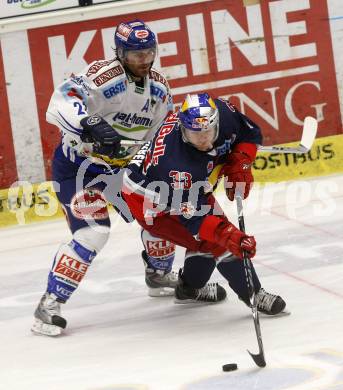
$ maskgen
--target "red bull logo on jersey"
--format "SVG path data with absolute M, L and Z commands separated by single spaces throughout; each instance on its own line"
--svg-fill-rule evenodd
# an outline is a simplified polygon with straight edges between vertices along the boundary
M 165 148 L 164 141 L 165 137 L 171 132 L 177 123 L 177 113 L 175 113 L 168 116 L 163 125 L 160 129 L 158 135 L 155 140 L 154 146 L 154 150 L 152 156 L 152 164 L 154 165 L 158 165 L 158 163 L 159 157 L 163 156 L 165 152 Z
M 180 213 L 184 218 L 189 219 L 193 217 L 195 213 L 195 209 L 194 205 L 190 202 L 182 202 L 180 205 Z

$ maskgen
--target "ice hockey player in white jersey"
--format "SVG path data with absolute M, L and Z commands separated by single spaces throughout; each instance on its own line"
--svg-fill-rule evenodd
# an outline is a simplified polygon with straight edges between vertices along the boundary
M 110 231 L 110 222 L 107 205 L 111 203 L 127 222 L 133 219 L 120 194 L 122 172 L 120 168 L 126 165 L 140 147 L 122 147 L 120 143 L 123 139 L 138 140 L 151 140 L 166 116 L 173 110 L 171 93 L 165 77 L 158 71 L 152 68 L 157 49 L 156 36 L 143 21 L 137 20 L 117 25 L 115 36 L 116 58 L 108 60 L 93 61 L 82 73 L 74 74 L 54 90 L 46 115 L 47 121 L 57 126 L 61 132 L 61 142 L 55 151 L 52 167 L 52 177 L 57 195 L 64 211 L 72 234 L 71 241 L 60 246 L 55 256 L 48 278 L 47 288 L 34 313 L 35 319 L 32 332 L 52 336 L 59 335 L 66 326 L 66 321 L 61 315 L 60 308 L 71 296 L 85 275 L 95 256 L 101 251 L 108 239 Z M 175 248 L 175 244 L 151 236 L 148 232 L 143 230 L 142 239 L 145 249 L 142 254 L 146 270 L 145 279 L 149 289 L 149 295 L 156 296 L 172 293 L 177 283 L 177 274 L 172 271 Z

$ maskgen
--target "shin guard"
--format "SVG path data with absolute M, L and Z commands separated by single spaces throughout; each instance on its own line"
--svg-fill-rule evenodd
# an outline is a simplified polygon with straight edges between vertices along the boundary
M 169 241 L 156 237 L 152 235 L 146 230 L 142 230 L 141 236 L 142 240 L 145 250 L 145 259 L 146 268 L 151 271 L 160 271 L 160 273 L 167 273 L 171 272 L 173 264 L 175 257 L 175 244 Z
M 51 294 L 52 292 L 61 302 L 66 302 L 78 286 L 85 275 L 89 266 L 96 255 L 96 251 L 91 251 L 86 248 L 73 239 L 69 244 L 63 244 L 59 249 L 55 257 L 52 268 L 48 277 L 48 285 L 47 292 Z

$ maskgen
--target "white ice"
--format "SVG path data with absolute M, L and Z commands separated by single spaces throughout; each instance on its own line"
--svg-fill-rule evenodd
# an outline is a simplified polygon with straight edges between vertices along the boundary
M 247 231 L 255 235 L 258 245 L 258 253 L 254 262 L 264 289 L 282 295 L 292 315 L 276 318 L 260 317 L 267 367 L 258 369 L 246 351 L 258 352 L 251 311 L 239 301 L 216 270 L 211 279 L 224 283 L 229 297 L 224 303 L 210 306 L 175 305 L 172 298 L 149 298 L 145 287 L 143 266 L 140 256 L 140 230 L 137 224 L 126 224 L 114 217 L 110 241 L 96 259 L 78 290 L 63 308 L 63 313 L 69 322 L 64 336 L 53 338 L 33 335 L 30 331 L 35 307 L 45 288 L 47 274 L 59 243 L 71 239 L 65 220 L 4 229 L 0 231 L 0 390 L 180 390 L 220 390 L 224 389 L 245 390 L 336 390 L 343 388 L 343 176 L 332 176 L 326 178 L 258 187 L 244 204 Z M 236 221 L 236 207 L 219 194 L 231 220 Z M 238 371 L 225 373 L 220 369 L 224 363 L 238 363 Z M 178 248 L 176 266 L 182 266 L 183 250 Z

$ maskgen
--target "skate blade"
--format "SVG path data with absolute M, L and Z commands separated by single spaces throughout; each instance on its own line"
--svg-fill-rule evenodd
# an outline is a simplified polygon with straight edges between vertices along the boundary
M 148 291 L 148 295 L 151 297 L 159 297 L 174 296 L 174 289 L 172 288 L 166 287 L 163 287 L 159 288 L 149 288 Z
M 219 304 L 225 301 L 227 299 L 225 299 L 218 301 L 205 301 L 190 299 L 179 299 L 175 298 L 174 301 L 175 304 L 185 304 L 197 306 L 204 305 L 208 305 Z
M 35 321 L 31 329 L 32 332 L 37 335 L 42 335 L 54 337 L 60 335 L 62 332 L 62 328 L 59 327 L 55 325 L 43 323 L 40 319 L 35 319 Z
M 284 310 L 279 313 L 274 315 L 270 315 L 260 312 L 259 311 L 259 315 L 263 317 L 264 318 L 274 318 L 285 317 L 291 315 L 291 312 L 287 310 Z
M 283 311 L 277 314 L 276 317 L 282 317 L 291 315 L 291 312 L 287 310 L 283 310 Z

